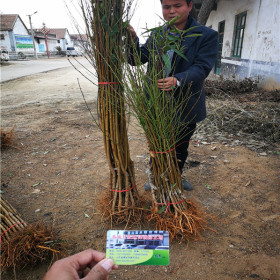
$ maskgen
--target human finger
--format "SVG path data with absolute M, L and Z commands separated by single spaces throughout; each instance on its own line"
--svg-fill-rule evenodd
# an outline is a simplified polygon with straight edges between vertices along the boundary
M 161 80 L 163 81 L 159 80 L 158 81 L 157 85 L 158 83 L 158 87 L 168 86 L 168 82 Z
M 90 271 L 84 279 L 87 280 L 104 280 L 108 278 L 108 276 L 112 269 L 116 268 L 112 259 L 103 259 L 103 260 L 96 264 Z
M 162 89 L 166 89 L 171 87 L 171 85 L 167 83 L 163 83 L 165 84 L 158 84 L 158 88 Z
M 88 266 L 92 267 L 97 263 L 104 259 L 105 257 L 105 253 L 93 250 L 94 249 L 88 249 L 86 250 L 74 255 L 67 258 L 65 260 L 69 261 L 76 270 L 82 270 L 86 268 Z

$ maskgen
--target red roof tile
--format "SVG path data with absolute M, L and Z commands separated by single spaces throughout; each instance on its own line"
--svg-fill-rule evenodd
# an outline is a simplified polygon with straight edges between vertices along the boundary
M 64 39 L 65 37 L 66 32 L 67 28 L 63 28 L 51 29 L 50 27 L 50 33 L 55 34 L 57 35 L 55 36 L 59 39 Z
M 17 14 L 0 14 L 0 30 L 3 31 L 12 31 L 15 23 L 18 16 Z
M 70 34 L 70 36 L 72 40 L 83 41 L 87 41 L 88 39 L 88 38 L 87 34 Z

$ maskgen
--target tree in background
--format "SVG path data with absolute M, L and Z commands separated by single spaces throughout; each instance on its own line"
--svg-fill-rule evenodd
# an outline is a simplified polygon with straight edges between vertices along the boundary
M 203 0 L 202 3 L 202 5 L 200 9 L 198 14 L 197 21 L 203 25 L 205 25 L 213 8 L 216 3 L 216 0 Z

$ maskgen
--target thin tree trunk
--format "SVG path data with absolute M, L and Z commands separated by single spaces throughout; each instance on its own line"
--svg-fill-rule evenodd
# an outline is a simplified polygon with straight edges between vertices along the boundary
M 213 9 L 216 2 L 216 0 L 203 0 L 202 5 L 199 12 L 198 17 L 198 22 L 203 25 L 205 25 L 206 24 L 210 14 L 212 10 Z

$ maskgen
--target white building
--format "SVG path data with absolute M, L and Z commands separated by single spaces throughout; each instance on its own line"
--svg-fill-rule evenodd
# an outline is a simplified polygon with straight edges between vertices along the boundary
M 30 32 L 18 14 L 0 14 L 0 44 L 1 48 L 5 49 L 11 52 L 17 53 L 22 52 L 27 55 L 34 55 L 34 49 L 33 40 Z M 35 46 L 37 54 L 42 55 L 46 54 L 48 44 L 48 49 L 50 53 L 57 53 L 57 47 L 60 46 L 62 51 L 66 51 L 67 47 L 73 47 L 74 43 L 71 39 L 69 32 L 66 28 L 62 28 L 50 29 L 47 38 L 47 46 L 43 32 L 42 34 L 41 29 L 34 29 Z
M 70 34 L 71 39 L 73 42 L 74 46 L 76 50 L 83 53 L 86 50 L 90 50 L 90 43 L 87 34 Z
M 1 24 L 0 29 L 0 44 L 1 48 L 8 50 L 10 52 L 17 52 L 15 53 L 21 52 L 25 53 L 27 52 L 31 52 L 34 50 L 32 36 L 29 34 L 28 29 L 18 14 L 0 14 L 0 20 Z
M 49 53 L 57 53 L 57 47 L 61 47 L 61 51 L 66 51 L 67 47 L 73 47 L 74 43 L 71 39 L 69 32 L 67 28 L 61 28 L 55 29 L 45 27 L 49 32 L 47 35 L 47 43 L 45 37 L 41 30 L 42 29 L 34 29 L 35 35 L 34 34 L 35 39 L 35 43 L 37 52 L 40 54 L 46 53 L 48 47 L 48 49 Z
M 260 79 L 261 86 L 267 89 L 271 90 L 280 88 L 280 34 L 279 30 L 280 24 L 280 0 L 218 0 L 216 9 L 211 12 L 206 25 L 219 32 L 219 52 L 214 71 L 217 74 L 228 78 L 243 79 L 247 77 L 256 78 Z
M 34 35 L 35 41 L 36 51 L 39 55 L 41 54 L 45 54 L 47 51 L 48 49 L 49 53 L 57 53 L 57 48 L 58 44 L 57 43 L 57 39 L 56 34 L 50 33 L 47 34 L 46 39 L 43 33 L 40 29 L 35 29 L 34 31 Z
M 50 33 L 52 34 L 56 34 L 57 42 L 57 46 L 60 46 L 62 51 L 66 51 L 67 47 L 73 47 L 74 45 L 73 41 L 71 39 L 69 32 L 67 28 L 57 28 L 55 29 L 50 29 Z

